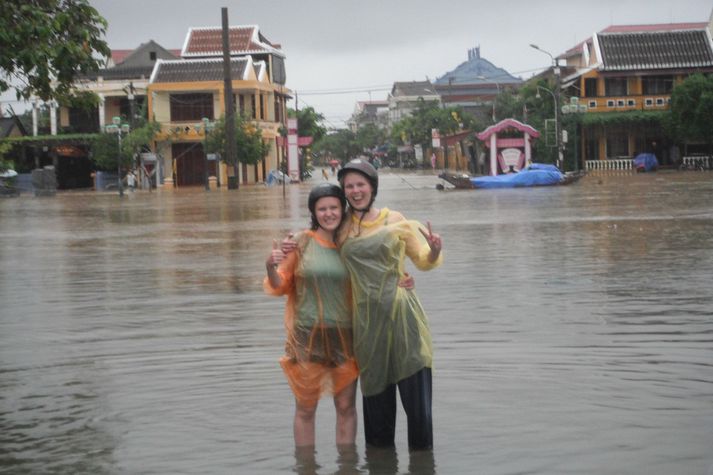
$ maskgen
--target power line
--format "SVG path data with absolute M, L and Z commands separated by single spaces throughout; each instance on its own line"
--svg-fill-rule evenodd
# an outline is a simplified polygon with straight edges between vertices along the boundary
M 300 95 L 319 95 L 342 94 L 347 94 L 364 92 L 387 91 L 392 89 L 392 85 L 376 85 L 374 86 L 358 86 L 347 88 L 340 88 L 318 89 L 303 91 L 298 91 Z

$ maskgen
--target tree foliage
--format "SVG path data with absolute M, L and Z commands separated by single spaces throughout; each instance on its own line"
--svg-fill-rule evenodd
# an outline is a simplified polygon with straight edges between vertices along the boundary
M 12 144 L 8 142 L 4 142 L 0 141 L 0 173 L 4 172 L 8 169 L 12 169 L 15 165 L 13 163 L 5 158 L 5 156 L 12 148 Z
M 362 126 L 358 129 L 354 139 L 358 148 L 363 151 L 367 150 L 371 150 L 384 144 L 387 140 L 387 135 L 384 129 L 380 128 L 377 125 L 369 123 Z
M 141 123 L 135 129 L 130 129 L 128 133 L 123 133 L 120 141 L 117 133 L 101 133 L 96 135 L 92 145 L 92 159 L 100 169 L 111 170 L 118 168 L 120 159 L 122 168 L 130 168 L 135 164 L 135 160 L 138 154 L 144 151 L 148 150 L 153 141 L 156 134 L 161 128 L 159 123 L 154 121 Z
M 314 146 L 315 152 L 326 158 L 333 158 L 345 162 L 358 155 L 362 151 L 357 143 L 355 134 L 348 129 L 341 129 L 326 135 L 318 142 Z
M 206 151 L 209 153 L 217 153 L 221 155 L 222 159 L 231 166 L 235 166 L 239 163 L 254 165 L 258 163 L 266 156 L 270 149 L 270 145 L 262 140 L 262 133 L 259 127 L 243 116 L 239 115 L 235 119 L 235 129 L 236 157 L 227 157 L 226 151 L 226 145 L 225 120 L 222 116 L 215 124 L 213 130 L 209 131 L 206 141 Z
M 311 107 L 307 107 L 296 111 L 293 109 L 288 109 L 288 117 L 293 118 L 297 118 L 298 122 L 298 135 L 305 137 L 312 137 L 314 141 L 319 141 L 326 133 L 326 128 L 323 126 L 324 118 L 323 114 L 317 112 Z
M 462 129 L 472 128 L 477 122 L 472 116 L 464 114 L 460 108 L 452 107 L 442 108 L 436 102 L 420 99 L 417 107 L 410 116 L 406 117 L 392 126 L 391 139 L 394 144 L 419 144 L 426 147 L 430 146 L 432 138 L 432 129 L 438 129 L 441 135 L 450 135 Z
M 673 89 L 671 96 L 670 118 L 666 123 L 667 132 L 677 140 L 707 143 L 711 152 L 713 153 L 713 77 L 695 73 L 687 78 Z
M 110 56 L 110 50 L 103 38 L 108 24 L 86 0 L 3 0 L 0 6 L 0 93 L 14 88 L 17 98 L 29 99 L 33 94 L 44 100 L 56 99 L 63 100 L 73 96 L 72 84 L 77 76 L 97 70 L 101 66 L 102 58 Z

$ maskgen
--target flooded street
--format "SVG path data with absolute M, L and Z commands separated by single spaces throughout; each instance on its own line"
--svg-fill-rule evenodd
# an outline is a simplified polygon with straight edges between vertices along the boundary
M 399 411 L 396 453 L 365 453 L 360 403 L 357 453 L 339 453 L 334 445 L 334 412 L 331 400 L 323 399 L 317 417 L 317 455 L 311 461 L 294 452 L 292 436 L 293 398 L 277 361 L 284 349 L 283 300 L 263 294 L 264 262 L 273 239 L 307 226 L 306 198 L 312 183 L 281 188 L 245 187 L 235 192 L 205 192 L 201 189 L 177 192 L 130 193 L 121 200 L 115 194 L 69 193 L 41 199 L 28 195 L 0 201 L 0 473 L 124 474 L 425 473 L 456 474 L 713 474 L 713 175 L 709 172 L 671 172 L 618 176 L 589 176 L 569 187 L 437 192 L 433 175 L 382 173 L 377 206 L 387 206 L 431 225 L 444 239 L 445 265 L 429 273 L 414 271 L 417 292 L 430 318 L 434 348 L 434 459 L 406 449 L 405 416 Z

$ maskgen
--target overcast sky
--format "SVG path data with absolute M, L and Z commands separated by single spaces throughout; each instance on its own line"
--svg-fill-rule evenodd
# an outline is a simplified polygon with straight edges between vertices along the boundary
M 189 26 L 221 26 L 221 7 L 228 7 L 230 25 L 259 25 L 264 36 L 274 43 L 280 43 L 286 55 L 287 86 L 298 94 L 300 108 L 308 104 L 325 115 L 329 126 L 341 127 L 352 112 L 356 101 L 385 99 L 393 82 L 432 79 L 439 77 L 466 61 L 468 49 L 480 46 L 481 56 L 514 75 L 526 79 L 550 65 L 551 61 L 547 55 L 529 47 L 532 42 L 556 56 L 611 24 L 640 24 L 682 22 L 708 22 L 713 6 L 712 0 L 537 0 L 442 0 L 438 2 L 431 0 L 267 0 L 248 2 L 225 0 L 89 0 L 108 22 L 107 42 L 112 49 L 132 49 L 151 39 L 169 49 L 181 49 Z M 344 89 L 361 91 L 348 94 L 323 94 L 331 91 Z

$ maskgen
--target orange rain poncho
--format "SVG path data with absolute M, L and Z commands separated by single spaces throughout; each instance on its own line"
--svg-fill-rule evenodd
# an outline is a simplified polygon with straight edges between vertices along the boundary
M 266 292 L 272 295 L 288 295 L 284 320 L 287 336 L 284 356 L 279 360 L 296 398 L 302 405 L 315 405 L 322 394 L 336 394 L 358 378 L 358 369 L 353 355 L 350 280 L 334 243 L 323 240 L 313 231 L 306 231 L 297 236 L 297 250 L 288 254 L 277 270 L 282 282 L 281 288 L 273 288 L 266 277 L 263 285 Z
M 387 385 L 394 384 L 426 367 L 432 368 L 432 351 L 431 338 L 426 315 L 414 291 L 397 286 L 404 273 L 404 260 L 407 255 L 420 270 L 429 270 L 442 263 L 442 252 L 434 263 L 428 261 L 430 247 L 418 228 L 424 228 L 419 222 L 406 220 L 398 213 L 382 208 L 377 220 L 360 222 L 353 214 L 346 239 L 341 246 L 340 252 L 351 277 L 354 312 L 354 350 L 360 370 L 361 390 L 363 395 L 368 397 L 381 393 Z

